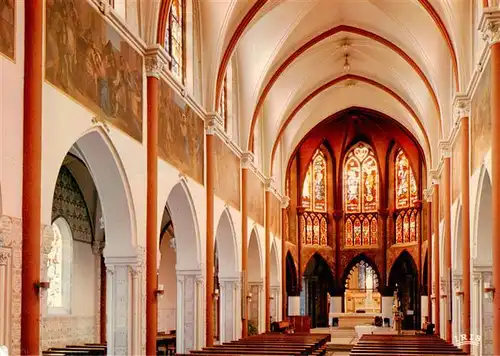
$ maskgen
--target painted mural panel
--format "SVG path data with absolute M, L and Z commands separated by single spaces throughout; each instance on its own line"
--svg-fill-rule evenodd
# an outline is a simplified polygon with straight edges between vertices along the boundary
M 215 195 L 216 195 L 238 210 L 240 210 L 240 159 L 219 137 L 215 136 L 214 139 L 214 154 L 216 158 L 215 160 L 214 173 L 215 174 L 214 181 Z
M 99 119 L 104 119 L 138 141 L 142 141 L 142 115 L 143 59 L 100 14 L 97 10 L 85 0 L 48 0 L 46 4 L 46 46 L 45 73 L 47 81 L 64 92 L 97 115 Z
M 248 211 L 249 217 L 259 224 L 264 225 L 264 194 L 265 188 L 264 183 L 260 180 L 258 176 L 251 171 L 249 171 L 248 178 Z
M 200 184 L 204 185 L 204 122 L 184 101 L 179 95 L 172 90 L 166 82 L 160 80 L 159 121 L 159 127 L 158 148 L 160 157 L 174 166 L 183 173 L 192 178 Z
M 491 131 L 492 127 L 491 118 L 490 93 L 491 70 L 489 62 L 485 67 L 484 71 L 479 82 L 471 104 L 471 134 L 472 160 L 471 175 L 480 167 L 483 159 L 491 144 Z
M 461 186 L 460 185 L 460 177 L 461 171 L 460 166 L 461 162 L 461 145 L 458 139 L 453 148 L 452 155 L 452 165 L 451 169 L 452 173 L 452 202 L 459 198 Z
M 16 26 L 15 22 L 16 14 L 16 4 L 15 0 L 0 0 L 0 53 L 13 60 L 15 59 L 15 34 Z

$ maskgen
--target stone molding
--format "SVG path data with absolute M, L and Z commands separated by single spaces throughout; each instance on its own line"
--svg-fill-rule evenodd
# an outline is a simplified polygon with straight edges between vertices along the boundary
M 146 76 L 155 78 L 160 79 L 162 73 L 167 67 L 168 61 L 166 52 L 163 47 L 158 44 L 154 44 L 147 48 L 145 52 L 145 64 Z

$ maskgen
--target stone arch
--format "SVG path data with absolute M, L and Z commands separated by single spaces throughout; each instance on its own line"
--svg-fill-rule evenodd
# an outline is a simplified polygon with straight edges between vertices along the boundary
M 263 267 L 262 269 L 263 261 L 263 255 L 262 251 L 261 242 L 256 228 L 254 228 L 251 233 L 248 243 L 248 282 L 262 282 L 263 278 Z
M 238 277 L 239 273 L 238 252 L 236 240 L 236 235 L 233 220 L 227 207 L 223 212 L 219 219 L 216 232 L 216 240 L 218 251 L 218 255 L 220 267 L 219 272 L 219 278 L 226 278 L 230 277 L 234 278 Z
M 351 260 L 345 268 L 342 275 L 342 280 L 341 278 L 342 283 L 341 286 L 344 287 L 347 280 L 351 271 L 359 262 L 364 261 L 373 268 L 374 271 L 376 272 L 379 283 L 379 288 L 382 287 L 382 281 L 381 277 L 380 272 L 377 267 L 377 264 L 369 257 L 365 254 L 361 253 L 359 254 L 353 258 Z
M 137 255 L 136 247 L 137 239 L 135 214 L 131 190 L 124 168 L 118 153 L 111 140 L 101 127 L 90 130 L 81 135 L 68 151 L 70 151 L 80 158 L 89 171 L 99 196 L 107 239 L 103 254 L 107 257 L 129 257 Z M 61 158 L 61 163 L 54 174 L 54 182 L 51 186 L 51 191 L 47 193 L 52 198 L 56 181 L 63 158 Z M 50 207 L 44 207 L 45 220 L 50 220 L 52 209 L 52 199 L 50 199 Z
M 280 280 L 280 270 L 279 266 L 280 266 L 279 260 L 278 253 L 275 240 L 273 240 L 270 252 L 270 257 L 269 255 L 270 260 L 271 270 L 271 278 L 270 280 L 271 286 L 279 286 Z
M 453 272 L 457 274 L 462 274 L 462 261 L 463 257 L 462 248 L 462 243 L 463 239 L 462 232 L 462 206 L 459 200 L 457 205 L 455 222 L 453 238 L 452 262 Z
M 484 167 L 482 167 L 479 181 L 477 199 L 474 219 L 476 223 L 475 226 L 475 252 L 474 265 L 481 266 L 492 266 L 492 218 L 492 185 L 490 176 Z
M 201 252 L 198 223 L 194 206 L 192 196 L 185 180 L 182 180 L 173 187 L 168 196 L 166 204 L 171 215 L 172 220 L 175 233 L 179 238 L 175 238 L 176 258 L 176 267 L 177 271 L 183 270 L 188 271 L 200 270 Z

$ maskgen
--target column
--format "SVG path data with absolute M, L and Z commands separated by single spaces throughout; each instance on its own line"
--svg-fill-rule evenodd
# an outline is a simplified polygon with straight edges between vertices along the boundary
M 452 342 L 452 314 L 450 309 L 452 297 L 451 292 L 451 273 L 452 269 L 451 264 L 452 260 L 451 259 L 451 159 L 449 155 L 449 150 L 445 154 L 442 179 L 443 179 L 444 199 L 444 256 L 444 264 L 446 269 L 443 274 L 446 285 L 444 290 L 447 298 L 444 300 L 446 320 L 445 323 L 445 340 L 448 342 Z
M 23 138 L 23 170 L 22 193 L 22 297 L 21 312 L 21 355 L 34 355 L 40 353 L 40 304 L 38 283 L 40 282 L 40 253 L 41 231 L 41 157 L 42 117 L 42 84 L 43 80 L 42 63 L 42 52 L 43 16 L 44 0 L 35 0 L 25 3 L 25 42 L 30 44 L 24 48 L 24 97 L 23 101 L 24 113 Z
M 11 325 L 12 319 L 11 315 L 12 303 L 11 299 L 12 293 L 12 273 L 11 248 L 0 248 L 0 345 L 5 345 L 12 354 L 11 343 Z
M 160 75 L 163 67 L 163 63 L 158 55 L 160 47 L 158 46 L 149 49 L 145 62 L 147 81 L 147 186 L 146 209 L 146 299 L 146 354 L 156 354 L 156 346 L 158 307 L 157 297 L 158 277 L 157 269 L 158 245 L 157 216 L 158 174 L 157 164 L 158 156 L 158 113 L 159 85 Z
M 500 172 L 500 35 L 499 10 L 484 12 L 480 25 L 480 29 L 483 38 L 490 47 L 491 51 L 490 61 L 491 65 L 491 89 L 490 98 L 491 108 L 492 134 L 491 141 L 492 145 L 491 150 L 492 174 L 492 213 L 495 218 L 500 215 L 500 186 L 499 182 Z M 492 288 L 500 288 L 500 219 L 493 219 L 492 224 L 492 256 L 493 260 L 492 267 L 493 272 L 492 283 Z M 493 293 L 493 335 L 500 335 L 500 291 Z M 500 354 L 500 337 L 495 337 L 493 343 L 493 354 Z
M 304 213 L 305 209 L 302 207 L 297 207 L 297 218 L 298 222 L 297 241 L 298 250 L 297 259 L 297 270 L 298 268 L 297 275 L 297 293 L 301 293 L 303 284 L 302 278 L 303 274 L 302 267 L 302 247 L 303 243 L 302 239 L 303 231 L 305 231 L 305 227 L 301 217 Z
M 333 216 L 335 223 L 335 262 L 336 274 L 335 272 L 336 278 L 336 289 L 341 289 L 342 285 L 341 276 L 339 272 L 341 268 L 341 236 L 343 235 L 341 232 L 341 222 L 343 214 L 342 211 L 336 210 L 338 211 L 334 211 Z
M 433 246 L 434 276 L 434 290 L 435 312 L 435 322 L 434 320 L 436 334 L 440 336 L 440 323 L 441 319 L 440 312 L 440 298 L 441 300 L 440 291 L 440 271 L 439 258 L 440 260 L 439 251 L 439 225 L 440 221 L 439 208 L 439 185 L 434 183 L 433 188 L 432 203 L 433 205 L 432 210 L 433 220 L 434 242 Z
M 266 182 L 265 201 L 265 247 L 264 251 L 265 255 L 265 294 L 264 298 L 265 302 L 265 318 L 264 316 L 265 332 L 270 332 L 271 304 L 270 282 L 271 276 L 270 251 L 271 238 L 270 233 L 270 228 L 271 210 L 270 210 L 272 195 L 271 188 L 272 180 L 271 178 Z
M 432 293 L 432 260 L 433 256 L 432 251 L 433 244 L 432 229 L 432 194 L 427 194 L 428 216 L 428 226 L 427 231 L 428 233 L 427 258 L 427 305 L 428 319 L 431 324 L 433 322 L 432 299 L 431 297 Z
M 482 332 L 482 301 L 483 297 L 482 286 L 482 277 L 481 273 L 473 272 L 472 277 L 473 281 L 472 286 L 472 316 L 471 327 L 472 335 L 477 335 L 481 336 Z M 482 342 L 478 344 L 473 344 L 471 348 L 471 353 L 474 355 L 481 355 L 481 350 Z
M 213 294 L 214 290 L 214 202 L 214 153 L 213 142 L 217 123 L 215 118 L 211 118 L 206 121 L 206 194 L 206 274 L 206 303 L 205 307 L 206 313 L 206 338 L 205 343 L 207 347 L 213 346 L 214 336 Z
M 462 273 L 463 277 L 462 282 L 462 333 L 471 338 L 471 298 L 470 294 L 471 288 L 470 277 L 471 273 L 470 264 L 470 192 L 469 181 L 470 177 L 469 170 L 469 125 L 470 101 L 464 100 L 459 100 L 456 104 L 456 112 L 458 113 L 457 124 L 460 125 L 461 159 L 460 165 L 461 185 L 462 219 L 462 247 Z M 470 344 L 463 345 L 463 350 L 470 353 Z
M 282 201 L 281 208 L 282 213 L 281 228 L 281 268 L 282 268 L 281 272 L 282 276 L 281 280 L 282 296 L 282 320 L 285 320 L 287 315 L 287 306 L 288 302 L 287 297 L 287 289 L 286 266 L 286 255 L 287 257 L 286 242 L 287 235 L 284 230 L 289 228 L 285 225 L 289 220 L 284 218 L 287 213 L 287 208 L 289 201 L 289 197 L 284 197 Z
M 238 318 L 240 305 L 237 296 L 237 289 L 236 287 L 239 283 L 240 278 L 229 277 L 219 278 L 220 286 L 220 342 L 229 342 L 238 339 L 238 335 L 236 333 L 236 322 Z
M 107 336 L 108 354 L 115 355 L 129 355 L 134 353 L 138 346 L 134 340 L 137 340 L 137 321 L 132 313 L 137 311 L 134 301 L 137 296 L 136 287 L 133 282 L 132 274 L 138 265 L 138 261 L 137 256 L 132 256 L 128 258 L 118 257 L 106 257 L 107 281 L 107 304 L 106 308 L 107 312 Z
M 387 220 L 389 212 L 385 209 L 381 209 L 380 211 L 379 209 L 379 214 L 381 223 L 381 227 L 382 235 L 381 233 L 382 241 L 382 246 L 383 256 L 382 261 L 383 259 L 381 275 L 382 279 L 382 285 L 385 286 L 387 285 L 387 252 L 386 254 L 387 248 Z
M 456 322 L 453 325 L 452 342 L 462 348 L 466 346 L 459 342 L 461 341 L 461 335 L 465 334 L 462 327 L 463 326 L 460 322 L 463 305 L 462 280 L 462 275 L 453 275 L 453 292 L 450 297 L 453 301 L 452 306 L 453 310 L 453 314 Z M 467 339 L 471 336 L 467 334 Z
M 197 334 L 202 332 L 204 326 L 199 322 L 203 320 L 203 301 L 204 297 L 202 271 L 187 271 L 177 270 L 177 311 L 176 340 L 176 347 L 177 353 L 181 353 L 185 354 L 192 350 L 201 347 L 200 339 L 203 339 Z
M 248 272 L 247 268 L 248 262 L 248 201 L 247 197 L 248 191 L 248 172 L 253 162 L 253 155 L 251 152 L 247 152 L 242 155 L 241 164 L 241 204 L 242 226 L 242 291 L 241 289 L 242 297 L 242 337 L 248 336 L 248 331 L 249 305 L 247 297 L 249 292 L 248 283 Z

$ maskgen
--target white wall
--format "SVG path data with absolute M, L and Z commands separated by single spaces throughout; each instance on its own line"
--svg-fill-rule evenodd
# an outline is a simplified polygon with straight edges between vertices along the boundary
M 160 247 L 161 258 L 158 279 L 158 284 L 163 285 L 165 291 L 163 296 L 161 296 L 158 302 L 158 331 L 165 331 L 176 330 L 177 293 L 177 280 L 175 267 L 176 255 L 176 251 L 170 247 L 171 236 L 165 232 Z

